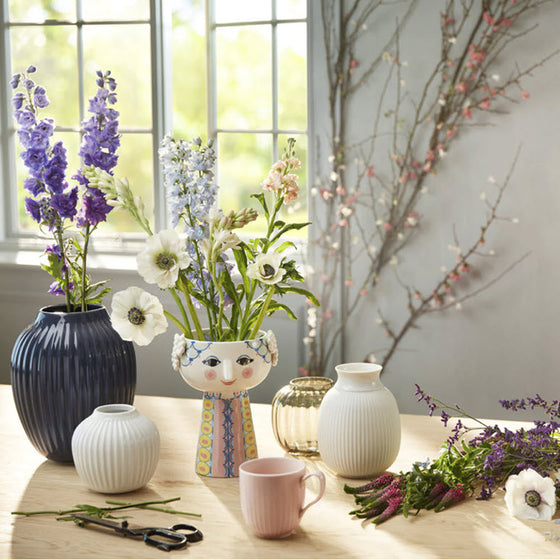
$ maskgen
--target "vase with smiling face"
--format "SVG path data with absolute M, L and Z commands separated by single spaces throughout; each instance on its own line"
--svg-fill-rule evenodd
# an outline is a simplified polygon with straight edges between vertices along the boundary
M 240 465 L 246 460 L 258 457 L 248 391 L 263 381 L 277 360 L 277 347 L 274 335 L 270 330 L 267 334 L 262 331 L 256 339 L 250 340 L 219 342 L 189 339 L 182 335 L 175 335 L 172 357 L 174 368 L 178 370 L 185 382 L 194 388 L 203 392 L 202 414 L 195 469 L 197 474 L 215 477 L 237 477 Z

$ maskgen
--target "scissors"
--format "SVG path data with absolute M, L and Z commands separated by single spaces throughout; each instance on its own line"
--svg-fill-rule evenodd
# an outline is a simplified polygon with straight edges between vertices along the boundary
M 189 543 L 200 542 L 203 538 L 202 532 L 194 526 L 186 524 L 176 524 L 169 528 L 159 527 L 130 528 L 127 521 L 117 522 L 81 514 L 72 514 L 72 517 L 85 523 L 90 523 L 102 526 L 113 530 L 120 534 L 134 538 L 143 538 L 144 542 L 161 550 L 168 551 L 183 548 Z

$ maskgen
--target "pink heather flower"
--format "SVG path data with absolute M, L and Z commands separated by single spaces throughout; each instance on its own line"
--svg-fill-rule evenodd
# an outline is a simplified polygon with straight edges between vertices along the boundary
M 389 223 L 387 222 L 383 224 L 383 229 L 386 231 L 390 231 L 392 229 L 392 225 Z
M 462 112 L 462 113 L 465 118 L 465 119 L 470 120 L 472 119 L 472 109 L 469 107 L 465 107 Z
M 373 523 L 378 524 L 382 523 L 391 517 L 396 514 L 401 505 L 403 500 L 402 496 L 398 496 L 390 500 L 389 501 L 387 506 L 385 510 L 379 515 L 372 520 Z
M 451 488 L 446 492 L 441 500 L 435 509 L 436 513 L 440 511 L 458 503 L 466 498 L 466 494 L 462 485 L 458 483 L 456 486 Z

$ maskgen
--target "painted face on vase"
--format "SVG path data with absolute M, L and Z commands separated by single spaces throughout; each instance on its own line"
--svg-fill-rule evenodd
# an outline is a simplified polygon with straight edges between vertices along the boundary
M 190 340 L 181 335 L 175 335 L 172 359 L 174 368 L 180 372 L 184 380 L 195 389 L 209 393 L 221 394 L 225 397 L 229 397 L 258 385 L 266 378 L 272 365 L 276 364 L 276 344 L 270 331 L 257 339 L 249 341 L 218 342 Z

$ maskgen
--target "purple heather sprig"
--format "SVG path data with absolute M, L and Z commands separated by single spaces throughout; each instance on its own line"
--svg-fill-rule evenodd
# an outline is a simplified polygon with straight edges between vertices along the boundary
M 20 156 L 29 173 L 22 184 L 29 195 L 24 198 L 25 209 L 32 219 L 53 236 L 55 244 L 46 249 L 47 264 L 41 265 L 54 279 L 49 288 L 49 293 L 66 297 L 67 311 L 86 310 L 88 303 L 97 303 L 109 291 L 103 287 L 105 282 L 92 284 L 86 266 L 89 239 L 98 224 L 105 220 L 112 207 L 108 205 L 102 191 L 90 187 L 81 169 L 72 177 L 79 185 L 70 186 L 66 180 L 67 160 L 67 151 L 61 141 L 53 141 L 55 122 L 51 117 L 40 118 L 40 111 L 48 106 L 49 102 L 45 88 L 35 83 L 30 76 L 36 72 L 35 66 L 29 66 L 25 72 L 16 73 L 9 83 L 15 91 L 12 100 L 18 138 L 24 150 Z M 96 83 L 98 87 L 97 93 L 90 101 L 89 110 L 93 115 L 83 123 L 84 136 L 79 153 L 85 164 L 97 167 L 111 173 L 117 162 L 116 151 L 120 142 L 118 131 L 117 110 L 107 106 L 116 103 L 116 82 L 109 72 L 103 73 L 98 71 Z M 72 222 L 76 225 L 83 238 L 81 246 L 76 236 L 68 235 Z

